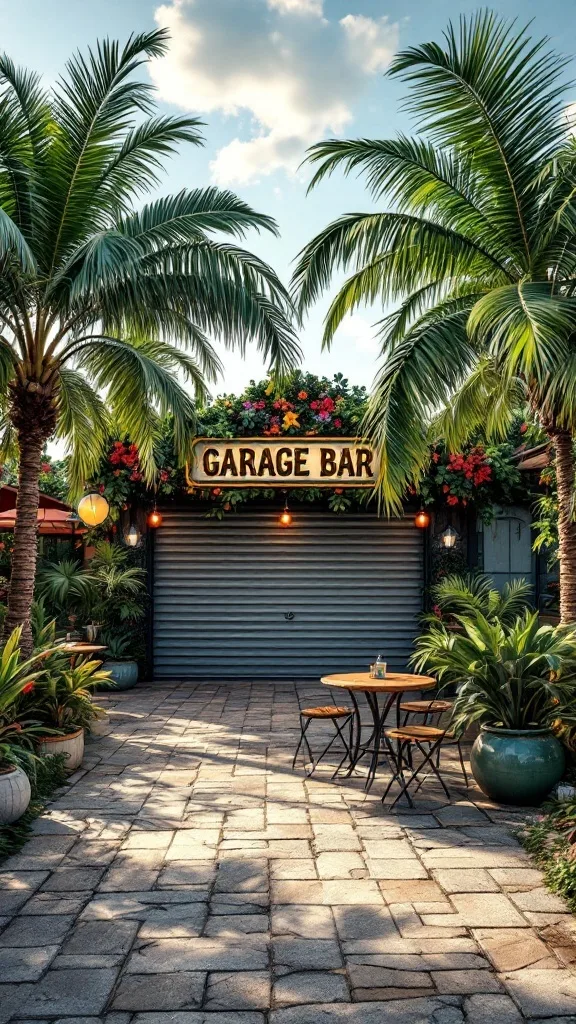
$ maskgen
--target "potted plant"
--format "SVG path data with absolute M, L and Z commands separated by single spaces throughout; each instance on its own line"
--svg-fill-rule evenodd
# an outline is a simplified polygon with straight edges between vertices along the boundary
M 458 689 L 452 711 L 452 727 L 459 736 L 470 724 L 479 723 L 480 732 L 473 745 L 470 758 L 473 775 L 484 793 L 497 802 L 519 805 L 538 805 L 563 776 L 565 765 L 564 748 L 554 734 L 561 726 L 576 723 L 576 626 L 540 626 L 537 613 L 526 610 L 505 622 L 490 620 L 482 613 L 457 617 L 462 627 L 461 633 L 450 632 L 439 622 L 417 641 L 413 662 L 418 669 L 434 673 L 442 684 L 456 684 Z
M 67 768 L 72 771 L 81 765 L 84 751 L 85 731 L 90 729 L 91 722 L 103 711 L 92 702 L 91 691 L 109 678 L 108 673 L 101 669 L 101 661 L 91 660 L 80 661 L 74 665 L 70 665 L 70 656 L 63 651 L 52 650 L 46 658 L 43 671 L 35 688 L 35 704 L 38 717 L 45 727 L 38 739 L 38 749 L 41 754 L 64 753 L 68 755 Z
M 21 697 L 32 692 L 40 673 L 35 658 L 21 663 L 19 648 L 21 629 L 17 628 L 11 635 L 4 646 L 0 658 L 0 824 L 7 824 L 18 820 L 26 810 L 30 801 L 31 789 L 28 775 L 34 773 L 34 759 L 33 750 L 34 740 L 39 728 L 39 722 L 20 716 Z
M 129 690 L 136 685 L 138 678 L 138 663 L 131 653 L 132 647 L 132 639 L 128 634 L 114 635 L 103 634 L 102 642 L 106 644 L 107 649 L 104 653 L 104 666 L 110 676 L 110 683 L 104 684 L 104 688 L 113 688 L 119 690 Z

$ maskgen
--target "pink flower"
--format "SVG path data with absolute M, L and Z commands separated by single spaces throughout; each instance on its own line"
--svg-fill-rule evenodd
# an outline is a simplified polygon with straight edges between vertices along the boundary
M 339 418 L 335 418 L 333 422 L 335 428 L 340 429 L 342 426 L 342 422 Z
M 243 407 L 244 409 L 249 410 L 253 407 L 251 402 L 250 401 L 247 401 L 243 402 Z

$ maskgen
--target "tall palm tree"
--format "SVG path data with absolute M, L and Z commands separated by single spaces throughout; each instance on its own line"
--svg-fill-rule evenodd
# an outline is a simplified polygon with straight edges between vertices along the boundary
M 142 64 L 166 51 L 167 37 L 162 30 L 131 36 L 123 48 L 107 39 L 85 55 L 74 55 L 54 88 L 46 92 L 36 74 L 15 67 L 7 56 L 0 57 L 0 395 L 4 416 L 4 443 L 17 443 L 20 468 L 7 630 L 24 623 L 24 648 L 31 646 L 29 622 L 36 561 L 36 523 L 41 455 L 47 439 L 54 435 L 68 442 L 72 482 L 77 491 L 97 466 L 111 422 L 137 444 L 148 481 L 155 477 L 154 444 L 159 417 L 173 413 L 177 453 L 183 459 L 194 416 L 193 390 L 198 398 L 220 369 L 208 332 L 234 347 L 252 341 L 280 374 L 293 365 L 300 354 L 291 325 L 291 300 L 271 268 L 235 243 L 211 238 L 213 231 L 240 240 L 250 228 L 276 232 L 274 220 L 255 211 L 230 192 L 211 188 L 188 190 L 140 205 L 141 198 L 157 185 L 163 160 L 180 143 L 202 144 L 198 119 L 156 115 L 152 87 L 137 77 Z
M 527 399 L 555 448 L 559 503 L 561 615 L 564 621 L 576 621 L 576 534 L 572 445 L 576 420 L 576 144 L 567 113 L 563 73 L 567 61 L 548 49 L 547 40 L 532 41 L 528 34 L 485 10 L 448 27 L 442 44 L 432 42 L 398 53 L 388 73 L 402 78 L 411 87 L 406 107 L 415 116 L 418 135 L 390 140 L 329 140 L 312 147 L 308 159 L 318 165 L 311 188 L 337 168 L 366 174 L 369 193 L 378 204 L 386 194 L 390 211 L 346 214 L 326 227 L 301 253 L 294 278 L 302 309 L 309 305 L 326 289 L 335 270 L 353 271 L 332 302 L 325 324 L 324 345 L 329 345 L 344 315 L 364 302 L 400 303 L 379 323 L 384 361 L 375 384 L 366 428 L 382 451 L 382 494 L 388 510 L 398 507 L 409 481 L 418 482 L 429 461 L 430 429 L 441 429 L 450 444 L 458 444 L 479 423 L 493 433 L 505 430 L 514 404 Z

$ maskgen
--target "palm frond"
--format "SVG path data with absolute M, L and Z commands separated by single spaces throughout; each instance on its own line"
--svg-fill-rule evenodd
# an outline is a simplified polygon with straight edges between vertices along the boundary
M 67 473 L 71 500 L 76 499 L 82 492 L 86 482 L 96 473 L 109 435 L 110 421 L 104 400 L 90 385 L 83 374 L 69 367 L 61 366 L 59 370 L 58 413 L 57 436 L 66 442 L 68 459 Z
M 450 398 L 446 405 L 432 421 L 430 429 L 430 440 L 434 443 L 443 438 L 450 451 L 459 451 L 469 438 L 479 430 L 487 437 L 496 440 L 502 440 L 506 437 L 518 410 L 526 399 L 526 389 L 521 377 L 503 375 L 489 356 L 482 356 L 459 388 Z

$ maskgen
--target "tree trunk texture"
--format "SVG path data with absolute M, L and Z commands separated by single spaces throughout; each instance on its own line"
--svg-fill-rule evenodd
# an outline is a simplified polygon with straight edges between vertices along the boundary
M 5 636 L 18 626 L 22 625 L 21 653 L 26 657 L 31 653 L 33 645 L 30 617 L 33 600 L 37 559 L 37 535 L 39 499 L 39 480 L 44 445 L 55 429 L 56 417 L 52 396 L 39 386 L 32 384 L 27 387 L 17 385 L 13 388 L 10 418 L 17 432 L 19 453 L 18 489 L 11 575 L 8 596 L 8 611 L 5 623 Z
M 560 607 L 561 623 L 576 623 L 576 526 L 574 502 L 575 498 L 574 486 L 575 478 L 572 433 L 560 430 L 551 435 L 555 451 L 558 504 Z

